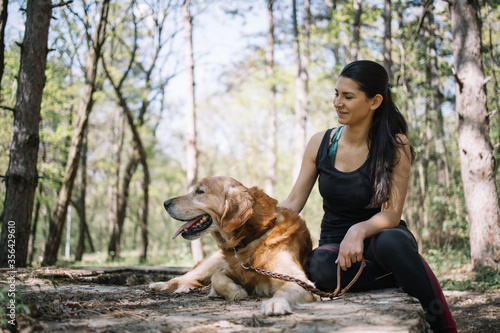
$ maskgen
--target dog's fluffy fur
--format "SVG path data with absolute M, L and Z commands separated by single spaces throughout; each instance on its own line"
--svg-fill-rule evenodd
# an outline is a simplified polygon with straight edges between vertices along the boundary
M 189 194 L 165 201 L 165 209 L 175 219 L 185 222 L 175 234 L 174 238 L 181 233 L 184 238 L 191 240 L 198 238 L 207 233 L 211 233 L 220 248 L 216 253 L 202 261 L 186 274 L 168 281 L 150 284 L 150 290 L 157 292 L 185 292 L 211 283 L 211 296 L 221 296 L 228 300 L 239 300 L 251 294 L 263 296 L 273 296 L 262 303 L 262 313 L 266 315 L 278 315 L 290 313 L 295 305 L 313 301 L 313 295 L 296 284 L 267 277 L 246 269 L 242 265 L 255 267 L 292 276 L 312 284 L 307 278 L 302 265 L 312 247 L 310 235 L 303 219 L 293 211 L 285 208 L 277 207 L 277 201 L 255 187 L 247 188 L 237 181 L 228 177 L 208 177 L 199 182 Z M 241 240 L 250 242 L 241 248 Z

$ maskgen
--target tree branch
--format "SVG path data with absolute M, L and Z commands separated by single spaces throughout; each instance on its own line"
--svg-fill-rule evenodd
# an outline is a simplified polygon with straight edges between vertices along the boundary
M 68 1 L 62 1 L 57 4 L 53 4 L 52 7 L 53 8 L 61 7 L 66 6 L 74 2 L 72 1 L 74 0 L 70 0 Z
M 15 109 L 14 108 L 2 105 L 0 105 L 0 109 L 2 109 L 10 111 L 15 112 Z

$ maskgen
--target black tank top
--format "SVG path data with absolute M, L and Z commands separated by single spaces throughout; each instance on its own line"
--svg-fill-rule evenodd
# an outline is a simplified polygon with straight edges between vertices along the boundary
M 334 167 L 334 156 L 328 157 L 329 146 L 334 145 L 340 136 L 340 132 L 334 137 L 330 145 L 330 136 L 332 129 L 328 129 L 325 133 L 317 153 L 316 161 L 319 177 L 318 181 L 319 191 L 323 199 L 323 204 L 324 214 L 321 225 L 321 231 L 319 245 L 337 243 L 341 242 L 349 228 L 356 223 L 364 221 L 381 211 L 380 207 L 367 210 L 366 206 L 370 203 L 372 196 L 372 187 L 370 179 L 370 165 L 371 157 L 369 156 L 362 166 L 356 170 L 351 172 L 341 172 Z

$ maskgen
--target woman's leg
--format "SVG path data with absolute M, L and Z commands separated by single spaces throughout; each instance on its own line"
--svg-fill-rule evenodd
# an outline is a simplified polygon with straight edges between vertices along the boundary
M 372 259 L 377 265 L 386 270 L 392 272 L 397 283 L 403 290 L 412 296 L 417 298 L 425 311 L 427 320 L 434 332 L 456 332 L 456 325 L 452 317 L 446 301 L 438 281 L 433 272 L 423 258 L 419 255 L 416 242 L 412 234 L 407 228 L 400 226 L 400 227 L 384 231 L 380 234 L 372 238 L 369 245 L 365 250 L 365 257 Z
M 331 244 L 321 246 L 313 250 L 309 256 L 304 267 L 309 279 L 313 282 L 318 289 L 326 291 L 335 291 L 337 283 L 337 266 L 335 262 L 338 256 L 338 244 Z M 365 258 L 366 265 L 357 281 L 353 285 L 350 289 L 352 291 L 358 291 L 394 287 L 396 286 L 393 276 L 383 271 L 371 261 Z M 346 271 L 341 271 L 341 287 L 343 288 L 352 281 L 359 269 L 361 263 L 357 262 Z

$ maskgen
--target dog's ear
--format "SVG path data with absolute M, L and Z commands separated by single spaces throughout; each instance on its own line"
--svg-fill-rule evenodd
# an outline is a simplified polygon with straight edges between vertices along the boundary
M 221 225 L 223 232 L 230 233 L 242 226 L 253 214 L 253 199 L 245 187 L 231 187 L 226 194 L 224 210 L 221 219 Z

